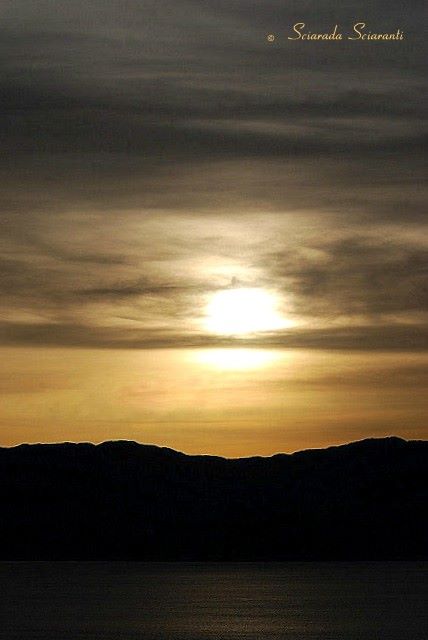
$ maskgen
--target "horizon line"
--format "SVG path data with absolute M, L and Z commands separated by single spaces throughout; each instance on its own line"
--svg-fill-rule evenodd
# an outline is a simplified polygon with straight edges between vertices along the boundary
M 305 453 L 315 451 L 326 451 L 370 442 L 391 441 L 398 441 L 406 443 L 423 442 L 428 442 L 428 439 L 409 439 L 392 434 L 387 436 L 363 438 L 324 447 L 316 447 L 296 450 L 291 452 L 283 452 L 279 451 L 269 455 L 255 455 L 231 457 L 205 453 L 189 453 L 166 446 L 156 444 L 140 442 L 135 440 L 122 439 L 106 440 L 100 442 L 84 441 L 73 441 L 37 442 L 31 443 L 25 442 L 9 446 L 0 446 L 0 451 L 5 450 L 9 451 L 23 447 L 49 447 L 72 446 L 83 446 L 85 445 L 96 448 L 114 444 L 130 444 L 139 447 L 169 451 L 189 458 L 202 457 L 229 460 L 269 459 L 279 456 L 290 456 L 301 453 Z

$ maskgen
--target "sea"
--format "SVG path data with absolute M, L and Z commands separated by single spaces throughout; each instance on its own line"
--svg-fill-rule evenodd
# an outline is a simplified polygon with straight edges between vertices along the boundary
M 321 640 L 428 640 L 428 562 L 229 563 L 55 562 L 1 562 L 0 567 L 0 638 L 6 640 Z

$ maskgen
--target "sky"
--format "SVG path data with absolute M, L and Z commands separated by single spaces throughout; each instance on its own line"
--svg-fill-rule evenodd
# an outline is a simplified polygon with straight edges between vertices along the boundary
M 192 452 L 233 456 L 263 454 L 321 446 L 392 433 L 408 438 L 426 438 L 428 298 L 424 145 L 426 138 L 426 44 L 421 26 L 425 3 L 321 1 L 209 0 L 120 0 L 3 0 L 0 6 L 0 300 L 0 446 L 39 441 L 133 439 Z M 290 41 L 293 23 L 304 22 L 308 32 L 330 32 L 336 23 L 345 35 L 361 20 L 371 32 L 404 32 L 404 41 Z

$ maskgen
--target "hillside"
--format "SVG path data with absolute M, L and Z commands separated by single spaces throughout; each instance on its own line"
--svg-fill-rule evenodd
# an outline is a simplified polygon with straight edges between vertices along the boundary
M 427 558 L 428 524 L 428 441 L 403 441 L 393 437 L 356 442 L 342 446 L 263 458 L 226 459 L 208 456 L 188 456 L 172 450 L 123 441 L 88 444 L 23 445 L 0 449 L 0 558 L 5 559 L 130 559 L 153 560 L 242 560 Z

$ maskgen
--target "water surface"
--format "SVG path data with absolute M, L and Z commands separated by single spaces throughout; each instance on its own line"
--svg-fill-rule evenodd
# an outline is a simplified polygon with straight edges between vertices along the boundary
M 235 640 L 316 640 L 426 640 L 428 636 L 428 563 L 281 563 L 277 564 L 157 563 L 92 563 L 0 562 L 0 640 Z

